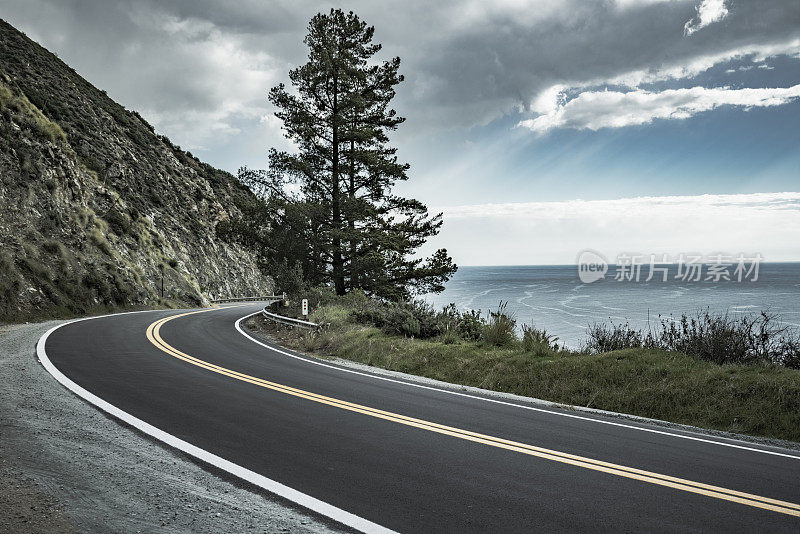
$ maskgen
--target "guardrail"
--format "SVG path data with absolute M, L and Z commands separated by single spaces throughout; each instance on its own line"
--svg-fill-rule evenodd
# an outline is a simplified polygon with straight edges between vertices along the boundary
M 321 325 L 311 322 L 292 318 L 268 312 L 265 307 L 261 314 L 267 319 L 272 320 L 280 324 L 312 330 L 317 330 L 321 328 Z
M 220 303 L 237 302 L 260 301 L 273 300 L 271 301 L 280 300 L 285 300 L 285 294 L 280 295 L 253 296 L 247 297 L 240 297 L 220 299 L 213 299 L 209 301 L 212 303 Z

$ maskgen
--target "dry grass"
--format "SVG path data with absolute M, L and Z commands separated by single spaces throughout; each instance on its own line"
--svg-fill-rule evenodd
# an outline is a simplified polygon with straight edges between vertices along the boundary
M 10 112 L 14 120 L 20 123 L 20 126 L 28 128 L 35 132 L 39 135 L 53 142 L 66 141 L 66 135 L 60 126 L 56 123 L 48 119 L 36 106 L 31 103 L 25 95 L 15 95 L 11 89 L 0 81 L 0 111 Z

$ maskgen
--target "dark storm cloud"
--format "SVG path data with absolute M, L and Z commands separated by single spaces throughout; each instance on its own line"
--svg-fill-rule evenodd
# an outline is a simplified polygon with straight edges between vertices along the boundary
M 588 81 L 610 79 L 628 72 L 639 70 L 654 72 L 665 67 L 675 67 L 688 64 L 700 57 L 730 52 L 746 47 L 761 49 L 794 41 L 795 54 L 800 52 L 800 2 L 762 2 L 733 6 L 728 17 L 686 38 L 683 34 L 684 23 L 695 15 L 695 3 L 669 2 L 620 8 L 611 3 L 581 2 L 564 2 L 559 9 L 544 16 L 527 19 L 519 13 L 503 11 L 485 13 L 464 30 L 445 35 L 431 43 L 419 59 L 419 67 L 413 74 L 435 89 L 426 95 L 429 103 L 441 110 L 443 120 L 448 115 L 459 116 L 458 110 L 471 109 L 473 113 L 462 119 L 482 122 L 504 113 L 515 104 L 526 106 L 539 91 L 556 83 L 577 84 Z
M 698 1 L 629 0 L 597 2 L 569 0 L 562 2 L 350 2 L 343 4 L 376 28 L 376 38 L 384 44 L 384 55 L 401 55 L 407 80 L 399 93 L 397 109 L 421 128 L 457 128 L 482 124 L 519 109 L 526 109 L 542 91 L 555 84 L 576 86 L 607 81 L 634 70 L 664 78 L 666 69 L 688 65 L 702 57 L 731 54 L 742 48 L 768 51 L 771 46 L 800 48 L 800 4 L 795 0 L 725 3 L 728 15 L 686 37 L 683 26 L 697 14 Z M 129 106 L 141 109 L 156 125 L 189 137 L 189 144 L 204 145 L 211 137 L 233 132 L 270 111 L 264 97 L 270 85 L 286 79 L 286 71 L 306 58 L 302 42 L 308 18 L 330 6 L 311 2 L 181 0 L 170 2 L 111 0 L 103 1 L 5 0 L 1 15 L 55 52 L 98 85 Z

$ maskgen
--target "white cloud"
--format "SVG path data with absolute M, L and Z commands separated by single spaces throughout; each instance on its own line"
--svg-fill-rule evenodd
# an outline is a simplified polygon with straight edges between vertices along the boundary
M 786 56 L 800 59 L 800 39 L 794 39 L 783 42 L 754 44 L 735 48 L 723 52 L 697 56 L 688 61 L 677 64 L 665 64 L 654 68 L 633 70 L 605 78 L 596 78 L 579 81 L 576 80 L 554 84 L 542 90 L 532 98 L 529 108 L 533 112 L 544 116 L 521 122 L 519 125 L 540 131 L 545 124 L 552 126 L 553 117 L 568 103 L 565 95 L 569 92 L 579 92 L 594 88 L 593 94 L 597 92 L 597 88 L 622 86 L 628 88 L 635 89 L 640 93 L 654 94 L 642 90 L 640 86 L 669 81 L 689 80 L 718 65 L 739 61 L 749 60 L 753 64 L 725 70 L 728 74 L 740 71 L 750 70 L 756 67 L 763 70 L 770 70 L 774 68 L 763 62 L 779 56 Z M 537 127 L 533 128 L 536 119 L 540 119 Z M 605 98 L 611 98 L 618 93 L 613 93 Z
M 800 59 L 800 39 L 792 39 L 787 41 L 772 43 L 762 43 L 738 47 L 712 54 L 702 54 L 681 62 L 663 64 L 646 69 L 639 69 L 625 72 L 607 77 L 561 83 L 558 87 L 578 89 L 601 86 L 621 86 L 635 88 L 645 84 L 652 84 L 660 82 L 686 80 L 693 78 L 709 70 L 715 66 L 736 61 L 749 60 L 755 63 L 762 63 L 768 59 L 780 56 L 786 56 Z M 538 93 L 535 99 L 540 97 L 553 86 Z M 759 68 L 769 68 L 760 65 Z
M 207 21 L 195 19 L 182 19 L 162 13 L 154 21 L 150 12 L 137 12 L 134 20 L 142 25 L 149 25 L 156 39 L 170 42 L 170 48 L 163 53 L 173 57 L 175 63 L 152 67 L 160 72 L 140 82 L 150 92 L 162 79 L 174 79 L 181 75 L 177 92 L 187 95 L 186 104 L 178 102 L 170 109 L 167 105 L 152 115 L 154 126 L 184 141 L 189 146 L 204 146 L 212 140 L 218 141 L 240 134 L 243 121 L 255 121 L 265 110 L 264 90 L 279 79 L 279 62 L 264 52 L 248 50 L 238 36 L 224 33 Z M 148 105 L 142 110 L 146 117 L 150 117 Z M 204 106 L 195 105 L 199 100 Z
M 537 132 L 543 132 L 553 128 L 567 128 L 596 130 L 646 124 L 658 119 L 686 119 L 696 114 L 722 106 L 735 106 L 747 108 L 778 106 L 800 98 L 800 84 L 787 88 L 746 88 L 742 89 L 693 87 L 655 92 L 636 90 L 627 92 L 611 91 L 587 91 L 550 111 L 533 119 L 523 121 L 518 124 Z
M 636 87 L 643 84 L 649 84 L 671 80 L 677 80 L 690 79 L 720 64 L 749 59 L 756 63 L 762 63 L 768 59 L 780 56 L 786 56 L 800 58 L 800 39 L 793 39 L 787 41 L 775 43 L 762 43 L 739 47 L 713 54 L 707 54 L 699 55 L 678 64 L 668 64 L 644 70 L 635 70 L 605 79 L 597 79 L 584 83 L 583 87 L 602 85 L 621 85 L 629 87 Z
M 759 212 L 790 209 L 800 213 L 800 192 L 782 192 L 776 193 L 681 195 L 677 196 L 653 196 L 600 200 L 588 200 L 578 199 L 561 201 L 513 203 L 497 203 L 457 206 L 440 208 L 449 220 L 458 218 L 509 217 L 524 217 L 528 219 L 551 220 L 583 219 L 607 216 L 612 213 L 621 218 L 635 218 L 653 213 L 663 215 L 692 217 L 694 213 L 701 212 L 711 216 L 717 211 L 725 211 L 729 209 L 744 210 L 752 210 Z
M 492 263 L 515 264 L 572 264 L 580 250 L 591 248 L 613 257 L 622 252 L 629 252 L 677 255 L 681 253 L 762 253 L 767 261 L 798 260 L 796 242 L 800 236 L 800 192 L 778 193 L 730 194 L 686 196 L 660 196 L 603 200 L 571 200 L 565 201 L 474 205 L 438 208 L 433 211 L 443 211 L 444 227 L 437 241 L 445 243 L 457 262 L 467 265 Z
M 697 7 L 697 15 L 685 23 L 684 34 L 688 36 L 703 28 L 708 26 L 725 18 L 729 13 L 724 0 L 703 0 Z
M 271 129 L 280 130 L 283 124 L 282 120 L 277 117 L 274 114 L 270 113 L 269 114 L 265 114 L 260 117 L 259 122 L 267 128 Z
M 537 95 L 532 102 L 530 107 L 533 112 L 543 114 L 551 113 L 557 110 L 559 106 L 565 102 L 564 97 L 564 92 L 568 87 L 562 84 L 556 84 L 544 90 Z

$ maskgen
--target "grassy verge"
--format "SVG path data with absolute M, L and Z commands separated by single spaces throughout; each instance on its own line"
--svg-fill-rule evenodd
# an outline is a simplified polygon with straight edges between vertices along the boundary
M 353 310 L 343 305 L 325 305 L 312 314 L 311 319 L 329 325 L 318 334 L 278 327 L 259 318 L 250 320 L 249 327 L 277 339 L 288 347 L 325 356 L 333 356 L 387 369 L 470 386 L 540 398 L 556 402 L 631 414 L 713 429 L 800 442 L 800 371 L 766 363 L 718 364 L 681 353 L 653 348 L 634 348 L 598 353 L 557 350 L 526 350 L 522 342 L 500 347 L 483 341 L 454 340 L 443 335 L 433 339 L 421 339 L 388 333 L 376 327 L 355 322 Z

